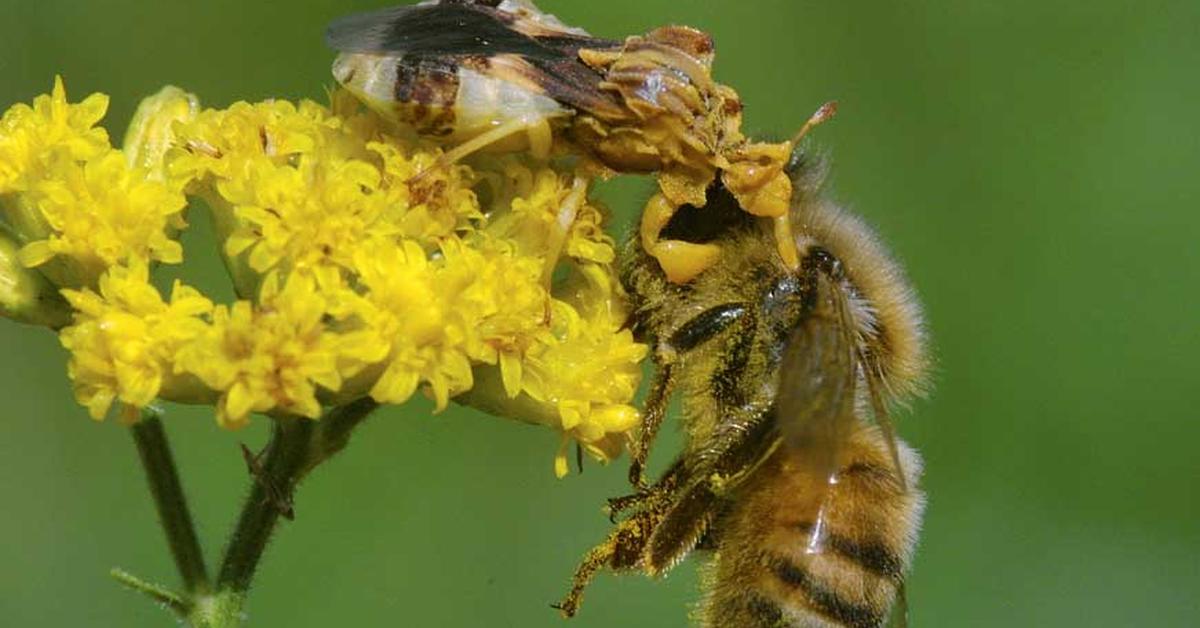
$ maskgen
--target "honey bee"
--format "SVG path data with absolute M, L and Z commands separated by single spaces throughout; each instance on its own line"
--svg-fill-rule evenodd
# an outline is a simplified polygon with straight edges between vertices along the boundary
M 774 220 L 777 250 L 792 271 L 801 264 L 792 236 L 788 203 L 793 191 L 783 168 L 802 132 L 790 142 L 753 143 L 740 132 L 742 104 L 735 90 L 712 80 L 713 42 L 708 34 L 686 26 L 667 26 L 619 41 L 597 38 L 541 12 L 527 0 L 431 0 L 342 18 L 328 28 L 327 43 L 340 53 L 333 65 L 334 78 L 369 107 L 388 118 L 412 125 L 419 133 L 451 144 L 440 163 L 449 164 L 479 150 L 523 150 L 541 158 L 551 154 L 556 145 L 585 159 L 571 197 L 560 213 L 558 224 L 567 229 L 586 194 L 589 173 L 656 173 L 660 190 L 647 202 L 640 229 L 642 244 L 673 283 L 687 283 L 719 259 L 718 245 L 660 237 L 680 206 L 703 207 L 706 190 L 718 178 L 745 212 Z M 817 123 L 832 113 L 831 105 L 813 120 Z
M 698 618 L 705 627 L 882 626 L 890 617 L 903 623 L 903 585 L 923 515 L 924 495 L 916 488 L 922 465 L 917 454 L 895 436 L 887 409 L 921 391 L 928 362 L 920 309 L 901 271 L 864 223 L 826 199 L 820 191 L 824 166 L 798 149 L 785 169 L 791 180 L 790 220 L 800 261 L 796 268 L 780 256 L 771 224 L 744 211 L 737 196 L 718 180 L 708 191 L 705 206 L 682 206 L 663 227 L 664 238 L 719 246 L 720 260 L 686 285 L 674 284 L 637 241 L 628 245 L 621 275 L 633 305 L 632 324 L 636 334 L 654 347 L 655 371 L 629 478 L 641 490 L 609 502 L 615 525 L 606 540 L 588 553 L 575 575 L 572 590 L 557 607 L 568 617 L 577 612 L 585 585 L 602 568 L 664 574 L 695 549 L 711 551 Z M 683 450 L 655 484 L 643 486 L 642 465 L 674 392 L 681 396 L 686 440 Z

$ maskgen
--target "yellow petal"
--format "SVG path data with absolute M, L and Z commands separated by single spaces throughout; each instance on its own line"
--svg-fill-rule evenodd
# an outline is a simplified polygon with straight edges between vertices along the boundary
M 501 372 L 502 381 L 505 391 L 509 398 L 514 398 L 520 394 L 522 385 L 522 363 L 521 356 L 514 352 L 499 352 L 499 364 Z
M 561 438 L 559 447 L 554 460 L 554 472 L 557 478 L 561 479 L 567 475 L 569 471 L 569 465 L 567 455 L 568 448 L 570 443 L 569 437 L 564 433 Z

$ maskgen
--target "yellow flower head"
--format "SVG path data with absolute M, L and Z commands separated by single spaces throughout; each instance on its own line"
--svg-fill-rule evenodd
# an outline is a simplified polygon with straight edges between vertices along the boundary
M 528 254 L 546 254 L 563 216 L 562 209 L 572 192 L 573 175 L 545 167 L 534 170 L 517 158 L 509 156 L 496 161 L 497 171 L 486 178 L 499 209 L 489 222 L 488 232 L 513 240 Z M 599 228 L 604 219 L 604 212 L 592 202 L 583 202 L 565 233 L 565 253 L 573 259 L 611 265 L 614 259 L 613 240 Z M 502 211 L 509 206 L 512 211 Z
M 548 296 L 539 283 L 541 265 L 534 260 L 522 259 L 500 248 L 475 250 L 454 239 L 445 241 L 434 259 L 416 243 L 407 239 L 399 247 L 377 239 L 361 249 L 357 258 L 358 273 L 365 291 L 357 312 L 368 328 L 374 331 L 389 350 L 386 369 L 370 392 L 380 402 L 401 403 L 412 395 L 419 383 L 428 384 L 439 409 L 444 408 L 450 397 L 468 389 L 473 385 L 472 363 L 496 364 L 501 355 L 519 355 L 530 337 L 544 325 Z
M 186 205 L 185 196 L 161 183 L 147 179 L 145 169 L 131 169 L 120 151 L 110 150 L 86 163 L 58 162 L 25 194 L 26 202 L 36 209 L 49 227 L 47 238 L 28 243 L 21 251 L 21 259 L 28 268 L 42 266 L 57 256 L 65 256 L 70 263 L 60 268 L 48 268 L 44 271 L 61 286 L 89 286 L 108 267 L 134 259 L 174 263 L 182 262 L 183 248 L 171 235 L 183 226 L 181 213 Z
M 43 274 L 58 286 L 72 288 L 92 286 L 107 267 L 136 260 L 176 263 L 182 261 L 182 248 L 172 237 L 184 225 L 181 213 L 187 202 L 179 191 L 149 177 L 146 167 L 132 167 L 124 153 L 110 148 L 106 131 L 93 125 L 102 118 L 107 107 L 107 97 L 96 93 L 77 105 L 68 104 L 61 79 L 57 79 L 52 94 L 37 97 L 32 107 L 16 105 L 0 121 L 0 205 L 9 228 L 26 243 L 20 252 L 21 262 L 28 267 L 40 267 Z
M 302 274 L 293 274 L 285 282 L 272 274 L 264 284 L 258 305 L 242 300 L 230 306 L 216 306 L 211 317 L 212 322 L 196 340 L 182 347 L 175 360 L 175 370 L 195 375 L 220 396 L 217 407 L 219 421 L 230 428 L 244 425 L 250 412 L 280 411 L 316 419 L 322 410 L 317 398 L 317 386 L 335 391 L 341 386 L 343 375 L 353 373 L 360 367 L 337 334 L 325 325 L 326 302 L 312 278 Z
M 213 304 L 193 289 L 176 282 L 170 301 L 164 301 L 158 291 L 149 282 L 149 272 L 145 262 L 134 262 L 130 267 L 115 266 L 100 278 L 99 293 L 89 290 L 64 290 L 64 294 L 76 311 L 74 324 L 62 330 L 60 340 L 71 355 L 67 370 L 75 386 L 75 394 L 80 403 L 86 406 L 94 419 L 103 419 L 114 400 L 118 399 L 132 406 L 143 407 L 162 394 L 175 374 L 174 363 L 179 350 L 197 339 L 207 327 L 203 319 L 212 310 Z
M 587 198 L 587 179 L 557 163 L 522 156 L 480 157 L 469 164 L 444 164 L 441 148 L 364 110 L 342 93 L 333 94 L 333 107 L 273 100 L 202 111 L 194 97 L 170 87 L 142 103 L 121 150 L 114 150 L 97 123 L 107 102 L 99 95 L 69 106 L 59 81 L 52 94 L 8 110 L 0 128 L 0 207 L 24 267 L 37 267 L 36 275 L 9 274 L 27 281 L 0 303 L 0 313 L 23 317 L 40 275 L 65 289 L 74 321 L 60 332 L 77 397 L 95 418 L 102 418 L 116 399 L 135 409 L 160 399 L 214 404 L 220 425 L 232 428 L 246 424 L 252 413 L 318 418 L 324 405 L 370 396 L 383 403 L 403 403 L 419 390 L 432 397 L 439 411 L 453 399 L 560 430 L 564 440 L 554 468 L 565 474 L 565 446 L 573 439 L 600 461 L 619 456 L 639 418 L 631 404 L 646 351 L 625 329 L 623 297 L 613 275 L 613 243 L 602 227 L 606 213 Z M 178 283 L 167 301 L 149 280 L 155 262 L 180 263 L 185 195 L 201 197 L 210 208 L 238 300 L 217 306 L 197 291 Z
M 74 105 L 67 103 L 65 88 L 61 77 L 56 77 L 52 93 L 36 97 L 31 106 L 20 104 L 13 106 L 0 119 L 0 194 L 26 190 L 31 182 L 42 178 L 45 169 L 58 160 L 87 161 L 108 150 L 109 142 L 106 130 L 93 126 L 105 115 L 109 98 L 102 94 L 93 94 L 80 103 Z
M 580 442 L 588 452 L 598 459 L 607 460 L 619 454 L 626 434 L 638 424 L 639 413 L 629 404 L 637 390 L 641 375 L 640 364 L 647 354 L 647 346 L 635 343 L 629 330 L 621 329 L 624 312 L 619 291 L 612 277 L 599 265 L 586 265 L 579 269 L 582 276 L 575 284 L 568 301 L 556 301 L 550 339 L 531 351 L 527 362 L 523 391 L 534 399 L 555 407 L 562 431 Z M 564 449 L 560 449 L 555 468 L 560 477 L 566 472 L 565 441 Z

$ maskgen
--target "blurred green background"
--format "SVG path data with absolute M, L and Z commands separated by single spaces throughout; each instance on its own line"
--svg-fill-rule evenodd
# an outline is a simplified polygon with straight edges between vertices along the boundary
M 873 222 L 907 268 L 925 303 L 938 358 L 935 393 L 904 418 L 901 432 L 925 454 L 930 507 L 909 591 L 913 626 L 1188 626 L 1200 623 L 1200 462 L 1196 405 L 1200 255 L 1200 4 L 1191 1 L 818 3 L 806 1 L 543 0 L 541 7 L 595 33 L 618 37 L 672 21 L 711 30 L 718 44 L 718 78 L 740 90 L 752 134 L 789 135 L 822 101 L 840 99 L 841 115 L 814 135 L 834 159 L 832 193 Z M 696 593 L 695 559 L 657 583 L 636 575 L 598 578 L 578 618 L 565 625 L 547 605 L 561 596 L 579 556 L 607 530 L 601 500 L 624 491 L 624 463 L 556 481 L 550 471 L 557 435 L 458 408 L 432 418 L 427 403 L 381 411 L 357 435 L 348 452 L 314 474 L 297 495 L 297 522 L 285 525 L 268 552 L 247 610 L 255 626 L 683 626 Z M 49 333 L 5 323 L 0 326 L 0 423 L 0 623 L 11 626 L 168 626 L 173 619 L 105 576 L 114 564 L 173 585 L 175 579 L 128 433 L 117 424 L 93 424 L 71 399 L 61 348 Z M 323 97 L 332 55 L 321 44 L 322 27 L 337 15 L 379 5 L 370 1 L 194 2 L 3 0 L 0 27 L 0 108 L 48 91 L 56 71 L 65 75 L 73 101 L 95 90 L 113 95 L 107 126 L 118 138 L 137 101 L 165 83 L 177 83 L 218 107 L 239 99 Z M 167 421 L 207 551 L 216 557 L 248 482 L 237 443 L 262 444 L 264 425 L 235 434 L 218 430 L 209 411 L 180 408 Z M 626 225 L 650 187 L 646 180 L 607 185 L 604 194 Z M 205 288 L 222 285 L 212 256 L 186 273 Z M 661 466 L 679 439 L 669 434 L 655 462 Z M 199 219 L 188 240 L 210 237 Z

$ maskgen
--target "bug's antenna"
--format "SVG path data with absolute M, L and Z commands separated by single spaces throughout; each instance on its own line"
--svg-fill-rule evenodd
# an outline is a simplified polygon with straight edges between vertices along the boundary
M 838 101 L 829 101 L 822 105 L 804 124 L 790 142 L 793 146 L 797 145 L 804 136 L 813 128 L 821 124 L 834 117 L 837 113 L 838 105 Z

